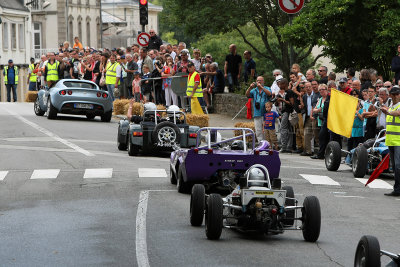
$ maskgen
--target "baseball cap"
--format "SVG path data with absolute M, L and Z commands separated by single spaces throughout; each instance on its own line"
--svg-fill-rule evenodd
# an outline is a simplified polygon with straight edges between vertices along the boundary
M 10 59 L 9 58 L 8 63 L 13 63 L 13 61 L 14 60 Z
M 191 67 L 194 66 L 194 63 L 190 61 L 189 61 L 187 65 L 187 67 Z
M 400 94 L 400 88 L 396 85 L 397 86 L 393 86 L 390 91 L 389 94 L 396 95 L 396 94 Z
M 110 51 L 118 51 L 116 50 L 118 49 L 114 48 Z
M 125 59 L 125 55 L 123 55 L 119 58 L 124 59 Z
M 213 58 L 212 57 L 212 55 L 208 53 L 204 56 L 207 57 Z
M 347 82 L 347 78 L 346 77 L 342 77 L 341 79 L 340 77 L 339 83 L 343 83 Z
M 188 55 L 189 53 L 190 52 L 186 49 L 182 49 L 181 54 L 181 55 L 184 54 Z
M 281 75 L 277 75 L 279 76 L 276 76 L 275 80 L 278 81 L 282 79 L 284 77 Z

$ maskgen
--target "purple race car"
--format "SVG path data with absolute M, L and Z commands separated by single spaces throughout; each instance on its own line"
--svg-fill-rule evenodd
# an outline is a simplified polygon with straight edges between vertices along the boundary
M 214 128 L 206 127 L 197 131 L 196 147 L 189 149 L 179 149 L 171 153 L 170 164 L 170 180 L 172 184 L 177 184 L 178 193 L 189 193 L 193 184 L 203 184 L 207 190 L 213 189 L 231 192 L 239 182 L 239 178 L 244 174 L 249 167 L 255 164 L 260 164 L 267 167 L 271 181 L 275 178 L 279 178 L 280 168 L 281 163 L 279 156 L 279 152 L 271 149 L 268 141 L 261 141 L 257 148 L 255 145 L 255 134 L 251 129 L 245 128 Z M 240 131 L 241 135 L 222 140 L 220 132 L 226 131 L 232 132 L 233 131 Z M 251 146 L 249 148 L 245 139 L 251 137 Z M 205 144 L 201 142 L 204 137 Z

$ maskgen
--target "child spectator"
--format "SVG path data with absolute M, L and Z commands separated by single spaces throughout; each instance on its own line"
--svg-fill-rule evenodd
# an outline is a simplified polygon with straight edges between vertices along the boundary
M 146 103 L 150 101 L 150 96 L 152 89 L 151 83 L 148 81 L 143 81 L 141 84 L 141 92 L 143 96 L 144 103 Z M 145 80 L 151 77 L 151 74 L 150 69 L 148 65 L 144 64 L 143 67 L 143 73 L 142 80 Z
M 263 130 L 265 138 L 270 144 L 271 148 L 273 144 L 275 150 L 278 150 L 278 142 L 276 133 L 275 128 L 275 124 L 276 118 L 280 118 L 280 116 L 275 111 L 271 111 L 273 105 L 272 102 L 267 102 L 265 105 L 266 112 L 264 115 L 264 125 Z
M 141 81 L 140 74 L 138 71 L 134 73 L 134 78 L 132 82 L 132 91 L 134 98 L 136 102 L 140 102 L 140 98 L 141 90 L 140 83 Z

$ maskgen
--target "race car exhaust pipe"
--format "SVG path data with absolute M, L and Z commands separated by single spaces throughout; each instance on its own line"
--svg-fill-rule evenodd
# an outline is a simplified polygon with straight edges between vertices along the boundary
M 242 207 L 240 206 L 229 204 L 223 204 L 224 207 L 226 207 L 238 210 L 242 210 Z

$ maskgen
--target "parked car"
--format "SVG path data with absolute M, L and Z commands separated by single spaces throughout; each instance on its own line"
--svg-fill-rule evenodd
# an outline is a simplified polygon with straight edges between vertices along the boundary
M 63 79 L 58 81 L 54 87 L 42 89 L 38 92 L 38 96 L 34 104 L 34 111 L 37 116 L 42 116 L 46 114 L 48 119 L 56 119 L 58 113 L 78 115 L 86 115 L 87 119 L 92 119 L 100 115 L 102 122 L 108 122 L 111 120 L 113 108 L 113 102 L 111 97 L 108 92 L 102 90 L 94 83 L 90 81 L 71 79 Z

